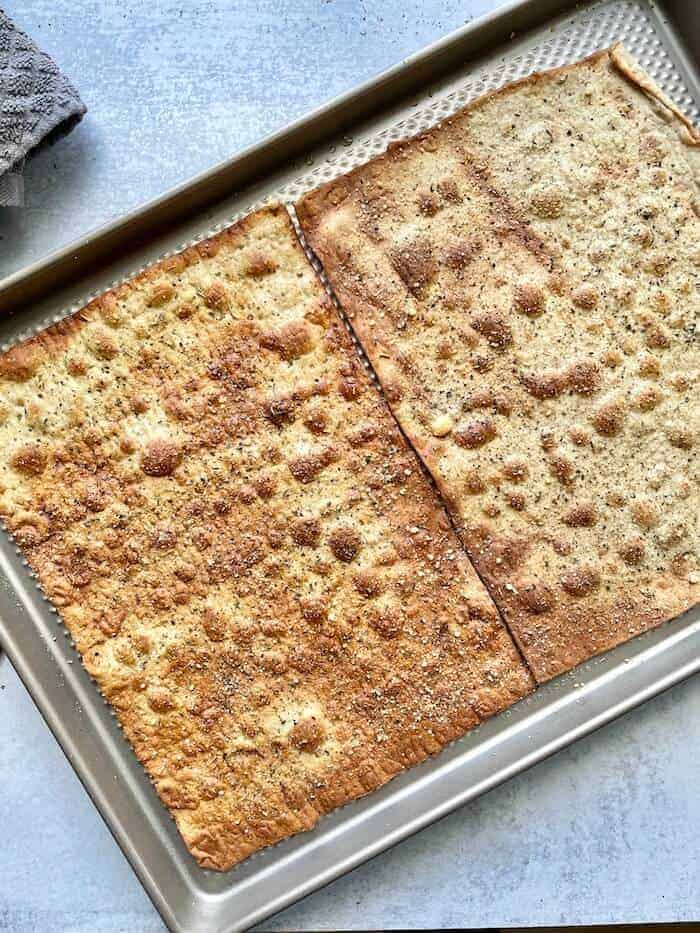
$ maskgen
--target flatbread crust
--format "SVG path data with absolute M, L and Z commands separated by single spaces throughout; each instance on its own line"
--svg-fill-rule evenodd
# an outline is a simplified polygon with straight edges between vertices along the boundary
M 254 851 L 313 825 L 321 814 L 371 790 L 531 690 L 531 679 L 481 582 L 474 572 L 434 491 L 356 355 L 341 321 L 302 251 L 285 209 L 277 205 L 254 214 L 217 236 L 161 263 L 0 357 L 0 512 L 74 638 L 85 665 L 110 703 L 193 855 L 203 867 L 225 870 Z
M 540 682 L 687 609 L 698 601 L 698 371 L 700 138 L 695 130 L 619 45 L 572 66 L 536 75 L 488 95 L 419 137 L 392 145 L 386 154 L 304 196 L 296 207 L 301 226 L 375 369 L 398 421 L 442 490 L 466 547 Z

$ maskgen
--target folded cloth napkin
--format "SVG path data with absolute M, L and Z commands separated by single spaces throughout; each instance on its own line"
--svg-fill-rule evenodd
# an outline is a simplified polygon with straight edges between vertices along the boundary
M 0 206 L 19 204 L 22 198 L 21 165 L 25 156 L 47 138 L 67 131 L 81 119 L 86 109 L 77 92 L 50 57 L 39 49 L 29 37 L 16 28 L 0 9 Z

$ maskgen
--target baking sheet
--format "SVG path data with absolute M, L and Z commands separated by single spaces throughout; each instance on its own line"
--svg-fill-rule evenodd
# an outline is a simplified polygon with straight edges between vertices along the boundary
M 168 925 L 177 930 L 219 931 L 242 930 L 610 719 L 700 669 L 700 613 L 698 609 L 565 675 L 449 747 L 441 755 L 403 774 L 379 791 L 324 818 L 315 830 L 265 850 L 224 875 L 203 871 L 191 859 L 107 706 L 85 672 L 54 610 L 44 599 L 12 541 L 0 534 L 0 640 Z M 246 192 L 218 200 L 213 208 L 194 211 L 188 218 L 129 255 L 98 268 L 0 324 L 0 340 L 9 345 L 84 304 L 92 296 L 161 255 L 207 235 L 266 200 L 280 198 L 291 203 L 304 192 L 382 151 L 391 140 L 418 132 L 487 91 L 529 73 L 573 61 L 615 41 L 621 41 L 693 121 L 700 122 L 697 82 L 661 7 L 646 0 L 603 0 L 577 9 L 448 74 L 410 100 L 388 106 L 367 121 L 278 171 Z M 475 23 L 443 47 L 472 49 L 474 39 L 498 23 L 506 36 L 509 18 L 526 8 L 543 11 L 549 4 L 527 0 L 495 13 L 486 25 Z M 12 289 L 30 283 L 37 270 L 13 277 Z M 403 66 L 407 74 L 418 67 L 420 58 Z M 138 218 L 147 223 L 150 208 Z M 177 196 L 188 198 L 187 186 Z

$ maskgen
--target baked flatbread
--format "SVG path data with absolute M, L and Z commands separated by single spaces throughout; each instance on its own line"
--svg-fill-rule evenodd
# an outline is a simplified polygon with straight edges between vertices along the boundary
M 475 564 L 540 682 L 675 615 L 698 601 L 698 376 L 700 360 L 696 339 L 700 272 L 699 207 L 700 137 L 619 46 L 567 68 L 533 76 L 483 98 L 419 137 L 393 145 L 386 154 L 306 195 L 296 207 L 300 222 L 378 375 L 396 417 L 440 487 Z
M 380 784 L 531 690 L 530 676 L 452 530 L 446 514 L 350 344 L 346 331 L 302 251 L 284 207 L 273 207 L 254 214 L 217 236 L 158 265 L 0 357 L 0 511 L 63 620 L 190 848 L 202 866 L 224 870 L 259 848 L 313 825 L 321 814 Z

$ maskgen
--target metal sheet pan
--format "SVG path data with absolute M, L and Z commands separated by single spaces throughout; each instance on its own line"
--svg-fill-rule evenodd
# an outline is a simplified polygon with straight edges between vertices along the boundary
M 220 933 L 247 928 L 482 793 L 700 669 L 700 608 L 587 663 L 539 689 L 537 693 L 460 739 L 436 757 L 404 773 L 378 791 L 324 818 L 312 832 L 297 836 L 260 853 L 224 875 L 205 871 L 193 861 L 121 732 L 113 714 L 82 667 L 58 616 L 45 600 L 10 538 L 0 533 L 0 641 L 79 776 L 170 929 Z M 205 234 L 271 197 L 292 201 L 305 190 L 369 158 L 393 139 L 417 132 L 487 90 L 533 71 L 571 61 L 620 39 L 693 120 L 700 118 L 700 5 L 674 0 L 603 0 L 589 5 L 562 0 L 518 0 L 475 22 L 236 157 L 75 244 L 0 282 L 0 341 L 9 344 L 60 317 L 144 264 Z

